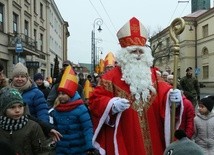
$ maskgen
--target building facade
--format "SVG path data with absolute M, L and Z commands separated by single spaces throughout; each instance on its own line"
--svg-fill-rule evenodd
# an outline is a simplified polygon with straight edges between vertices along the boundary
M 199 82 L 203 83 L 207 86 L 214 86 L 214 70 L 211 68 L 214 64 L 214 29 L 211 28 L 214 26 L 214 8 L 207 10 L 199 10 L 189 15 L 183 17 L 186 24 L 184 31 L 178 37 L 180 49 L 179 53 L 178 68 L 177 73 L 178 71 L 178 77 L 183 77 L 186 73 L 185 71 L 187 67 L 192 67 L 195 72 L 195 76 L 198 78 Z M 150 43 L 154 57 L 155 57 L 154 65 L 158 67 L 163 71 L 167 71 L 171 74 L 173 72 L 174 60 L 174 54 L 172 50 L 171 50 L 173 46 L 174 42 L 170 38 L 169 30 L 170 26 L 154 36 L 150 38 Z
M 25 64 L 28 68 L 29 74 L 32 78 L 35 73 L 40 72 L 46 77 L 51 76 L 52 66 L 54 62 L 53 56 L 58 55 L 61 63 L 66 58 L 67 50 L 67 37 L 70 35 L 67 28 L 68 24 L 62 18 L 53 0 L 0 0 L 0 62 L 4 65 L 5 69 L 5 73 L 8 78 L 11 78 L 11 74 L 14 66 L 17 62 L 21 62 Z M 54 44 L 49 39 L 55 37 Z M 54 25 L 55 18 L 57 22 L 57 25 Z M 55 52 L 53 51 L 54 47 L 57 47 Z M 51 15 L 53 15 L 53 21 Z

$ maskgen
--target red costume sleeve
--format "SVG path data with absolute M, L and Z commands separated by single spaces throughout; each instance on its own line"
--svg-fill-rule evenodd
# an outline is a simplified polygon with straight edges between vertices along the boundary
M 184 110 L 182 118 L 181 126 L 179 128 L 184 130 L 187 136 L 187 137 L 191 139 L 194 134 L 194 122 L 195 112 L 194 107 L 190 101 L 185 97 L 183 97 Z

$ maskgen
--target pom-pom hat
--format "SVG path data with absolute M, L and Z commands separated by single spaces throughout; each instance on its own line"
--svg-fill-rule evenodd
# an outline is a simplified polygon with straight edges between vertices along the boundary
M 175 130 L 175 135 L 179 140 L 173 142 L 165 149 L 164 154 L 165 155 L 204 155 L 204 154 L 201 147 L 200 147 L 195 143 L 191 140 L 187 138 L 185 133 L 182 131 L 177 130 L 176 132 Z
M 58 91 L 64 92 L 65 93 L 71 97 L 74 96 L 75 92 L 77 91 L 78 85 L 78 80 L 75 74 L 75 73 L 70 65 L 68 66 L 67 66 L 64 72 L 58 88 Z
M 11 106 L 16 103 L 22 103 L 20 104 L 24 105 L 23 100 L 21 94 L 18 92 L 19 91 L 13 88 L 5 87 L 1 89 L 0 92 L 0 115 L 2 115 L 6 112 L 4 111 Z
M 146 43 L 148 36 L 147 32 L 145 28 L 141 22 L 140 24 L 140 22 L 137 18 L 133 17 L 117 32 L 117 36 L 119 40 L 120 45 L 124 48 L 128 46 L 144 46 Z
M 27 67 L 23 65 L 23 64 L 19 62 L 20 63 L 17 63 L 14 67 L 13 71 L 12 72 L 12 77 L 19 75 L 22 75 L 28 77 L 28 71 Z

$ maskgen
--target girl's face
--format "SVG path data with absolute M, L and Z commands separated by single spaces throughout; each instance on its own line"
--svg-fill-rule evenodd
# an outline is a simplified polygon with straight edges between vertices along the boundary
M 67 96 L 67 94 L 63 92 L 59 92 L 58 94 L 58 98 L 60 103 L 67 103 L 69 100 L 70 98 L 68 94 Z
M 27 83 L 27 79 L 28 80 L 26 76 L 22 75 L 17 75 L 13 77 L 13 82 L 14 86 L 19 87 L 23 86 Z
M 207 115 L 209 112 L 207 108 L 202 104 L 199 104 L 198 110 L 201 115 Z
M 19 119 L 22 115 L 23 117 L 24 112 L 24 108 L 23 104 L 19 103 L 16 103 L 14 104 L 8 108 L 6 110 L 6 116 L 13 119 Z

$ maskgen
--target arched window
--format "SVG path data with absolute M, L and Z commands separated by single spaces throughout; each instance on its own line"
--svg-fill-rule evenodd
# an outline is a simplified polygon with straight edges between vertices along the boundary
M 209 54 L 207 47 L 204 47 L 202 50 L 202 56 L 208 56 L 208 52 Z

